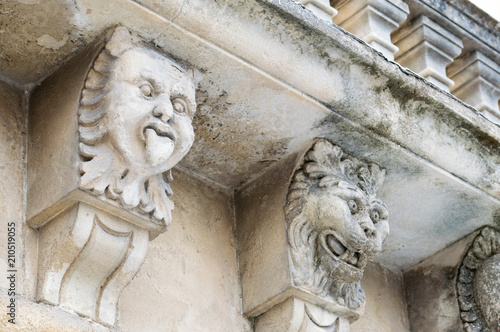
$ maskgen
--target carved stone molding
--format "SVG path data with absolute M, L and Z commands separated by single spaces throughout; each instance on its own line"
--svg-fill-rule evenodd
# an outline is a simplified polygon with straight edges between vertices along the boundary
M 457 284 L 458 300 L 461 313 L 460 314 L 464 327 L 467 332 L 491 331 L 492 332 L 500 331 L 500 235 L 500 231 L 490 227 L 484 227 L 473 241 L 466 254 L 459 269 Z
M 88 317 L 105 325 L 113 325 L 115 321 L 118 299 L 122 290 L 136 274 L 144 260 L 148 247 L 149 235 L 147 231 L 105 212 L 82 203 L 76 205 L 57 216 L 41 230 L 39 244 L 41 250 L 39 254 L 39 273 L 38 296 L 39 301 L 68 308 L 83 316 Z
M 350 331 L 350 323 L 348 319 L 333 313 L 319 306 L 300 299 L 295 297 L 289 298 L 257 318 L 255 324 L 255 330 L 261 332 L 274 332 L 278 331 L 297 332 L 346 332 Z
M 361 161 L 324 139 L 317 139 L 306 148 L 287 157 L 276 167 L 236 194 L 237 217 L 239 221 L 238 234 L 240 246 L 240 265 L 242 273 L 243 305 L 246 315 L 256 319 L 256 331 L 348 331 L 350 323 L 358 319 L 364 308 L 365 296 L 360 284 L 366 262 L 382 250 L 382 244 L 389 231 L 387 208 L 376 195 L 376 190 L 382 183 L 385 172 L 377 165 Z
M 171 170 L 188 152 L 194 140 L 192 121 L 196 109 L 192 76 L 174 61 L 151 47 L 122 27 L 118 27 L 99 42 L 57 72 L 33 94 L 30 133 L 30 163 L 28 169 L 28 223 L 39 230 L 38 300 L 69 309 L 110 327 L 115 323 L 116 309 L 120 292 L 132 279 L 140 268 L 147 251 L 148 241 L 164 231 L 170 222 L 173 203 L 170 199 Z M 57 95 L 61 90 L 67 93 L 57 100 Z

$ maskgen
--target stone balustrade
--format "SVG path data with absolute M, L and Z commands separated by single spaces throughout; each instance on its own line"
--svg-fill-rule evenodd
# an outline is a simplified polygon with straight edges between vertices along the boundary
M 465 0 L 451 3 L 444 7 L 434 0 L 409 0 L 405 1 L 395 0 L 331 0 L 328 9 L 322 1 L 320 6 L 313 4 L 320 1 L 299 1 L 315 14 L 325 20 L 333 17 L 331 21 L 352 33 L 383 54 L 387 59 L 392 60 L 410 69 L 431 82 L 441 89 L 450 92 L 460 99 L 474 107 L 491 121 L 500 124 L 499 88 L 500 76 L 499 63 L 500 37 L 495 26 L 495 20 Z
M 500 123 L 500 113 L 498 103 L 500 96 L 500 65 L 478 51 L 474 51 L 458 59 L 449 66 L 447 71 L 449 76 L 455 83 L 451 90 L 454 95 L 471 105 L 481 112 L 488 118 L 494 122 Z
M 391 41 L 391 32 L 395 30 L 406 18 L 409 12 L 408 6 L 403 2 L 399 0 L 364 0 L 360 1 L 354 0 L 334 0 L 330 2 L 340 12 L 334 17 L 333 22 L 362 39 L 370 45 L 379 51 L 390 60 L 394 60 L 394 54 L 399 50 Z
M 334 17 L 338 12 L 335 8 L 331 7 L 329 3 L 329 0 L 300 0 L 298 1 L 304 5 L 304 6 L 310 10 L 317 16 L 327 21 L 331 21 L 332 17 Z
M 430 81 L 440 88 L 446 91 L 455 83 L 446 76 L 446 67 L 460 54 L 463 47 L 462 41 L 437 23 L 427 17 L 422 15 L 404 25 L 394 33 L 393 38 L 395 43 L 400 49 L 395 58 L 397 62 L 404 66 L 409 68 Z

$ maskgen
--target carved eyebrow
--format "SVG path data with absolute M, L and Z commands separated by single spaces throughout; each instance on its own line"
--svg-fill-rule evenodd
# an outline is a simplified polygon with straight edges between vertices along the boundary
M 380 213 L 381 211 L 381 217 L 385 219 L 386 218 L 388 217 L 388 210 L 387 208 L 380 200 L 376 199 L 374 200 L 372 200 L 371 203 L 372 208 L 377 209 Z
M 367 202 L 366 195 L 360 191 L 358 188 L 352 187 L 330 187 L 330 191 L 331 189 L 333 191 L 333 195 L 337 196 L 347 201 L 348 200 L 355 199 L 361 202 Z
M 152 85 L 156 92 L 163 92 L 164 90 L 164 86 L 160 83 L 153 77 L 149 75 L 147 75 L 141 74 L 137 80 L 136 78 L 136 83 L 140 83 L 144 81 L 146 81 L 150 83 Z

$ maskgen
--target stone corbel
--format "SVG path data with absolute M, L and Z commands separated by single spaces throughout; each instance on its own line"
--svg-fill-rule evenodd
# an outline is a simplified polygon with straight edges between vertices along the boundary
M 115 324 L 117 303 L 121 292 L 137 273 L 146 255 L 149 240 L 164 232 L 171 221 L 173 203 L 170 199 L 171 170 L 187 153 L 194 140 L 192 121 L 196 108 L 194 96 L 195 90 L 192 78 L 180 65 L 151 47 L 122 27 L 118 27 L 109 33 L 99 42 L 72 60 L 43 83 L 34 93 L 30 102 L 28 182 L 28 223 L 39 231 L 38 301 L 60 306 L 108 326 Z
M 256 332 L 269 331 L 349 331 L 350 323 L 356 320 L 364 310 L 365 296 L 360 283 L 366 263 L 382 250 L 382 244 L 389 232 L 387 208 L 376 195 L 376 190 L 382 183 L 385 172 L 376 165 L 363 162 L 345 153 L 338 147 L 323 139 L 318 139 L 306 150 L 290 156 L 272 170 L 240 191 L 236 197 L 237 215 L 239 222 L 238 235 L 240 243 L 240 263 L 242 274 L 243 304 L 246 315 L 255 319 Z

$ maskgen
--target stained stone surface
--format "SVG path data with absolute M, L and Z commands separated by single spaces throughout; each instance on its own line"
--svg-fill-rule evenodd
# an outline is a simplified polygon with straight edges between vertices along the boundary
M 463 323 L 460 317 L 460 312 L 456 283 L 456 279 L 458 275 L 458 270 L 464 255 L 478 232 L 474 232 L 465 238 L 455 243 L 444 250 L 425 260 L 403 273 L 408 314 L 410 325 L 410 331 L 434 331 L 438 325 L 440 330 L 445 331 L 463 331 Z
M 145 331 L 191 331 L 195 332 L 218 331 L 251 332 L 244 327 L 249 325 L 242 315 L 241 298 L 235 240 L 232 207 L 229 203 L 231 194 L 222 188 L 209 186 L 201 181 L 186 174 L 174 171 L 172 188 L 175 193 L 173 199 L 176 207 L 173 211 L 173 222 L 167 231 L 151 242 L 144 264 L 136 277 L 124 291 L 119 304 L 120 317 L 117 329 L 124 332 Z
M 22 100 L 21 91 L 17 91 L 0 81 L 0 118 L 2 123 L 0 126 L 0 140 L 4 143 L 0 145 L 0 176 L 3 182 L 0 188 L 0 208 L 3 212 L 4 228 L 0 233 L 0 269 L 5 272 L 8 268 L 7 245 L 7 224 L 14 223 L 17 227 L 17 232 L 22 232 L 23 227 L 22 222 L 22 204 L 20 200 L 22 196 L 22 185 L 23 179 L 22 162 L 23 138 L 20 133 L 24 130 L 22 118 Z M 0 287 L 8 288 L 9 282 L 5 277 L 0 280 Z
M 487 324 L 491 331 L 500 331 L 500 254 L 496 254 L 485 260 L 475 274 L 474 285 L 474 292 L 476 301 Z
M 408 316 L 407 305 L 405 293 L 405 286 L 403 276 L 401 272 L 397 270 L 393 270 L 376 263 L 368 263 L 361 281 L 361 286 L 364 290 L 367 298 L 364 315 L 357 321 L 351 324 L 351 332 L 362 332 L 366 331 L 375 332 L 410 332 L 410 324 Z

